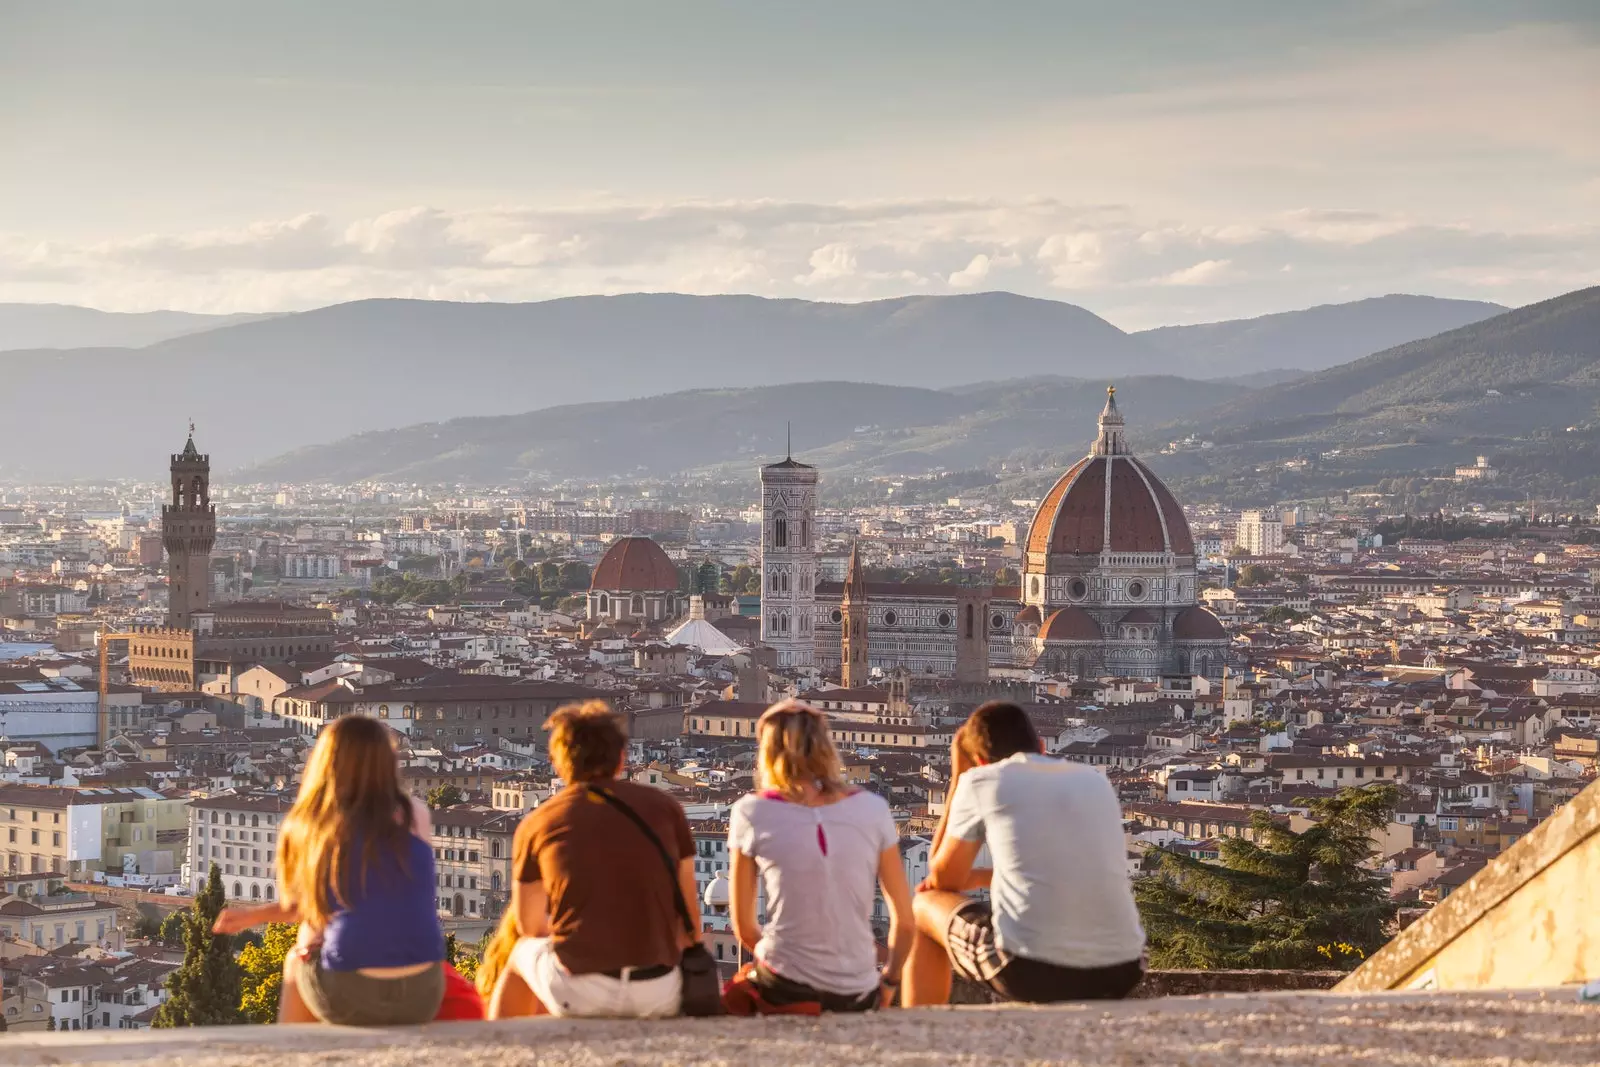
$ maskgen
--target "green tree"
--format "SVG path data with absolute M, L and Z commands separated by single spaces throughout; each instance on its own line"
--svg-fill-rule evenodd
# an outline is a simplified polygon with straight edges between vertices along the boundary
M 277 1020 L 284 964 L 298 937 L 298 923 L 271 923 L 266 926 L 260 944 L 247 944 L 239 953 L 238 964 L 241 975 L 241 996 L 238 1009 L 248 1021 L 255 1023 L 271 1023 Z
M 1154 873 L 1135 882 L 1135 893 L 1150 942 L 1150 963 L 1157 968 L 1239 969 L 1267 968 L 1310 969 L 1354 966 L 1386 942 L 1396 910 L 1382 878 L 1363 865 L 1375 855 L 1371 836 L 1390 822 L 1399 793 L 1394 786 L 1385 784 L 1344 790 L 1308 805 L 1316 824 L 1297 834 L 1260 811 L 1251 819 L 1256 839 L 1223 838 L 1219 864 L 1205 863 L 1173 851 L 1159 851 Z
M 182 947 L 184 943 L 187 909 L 178 909 L 168 914 L 162 922 L 159 931 L 159 940 L 168 947 L 175 948 Z
M 161 935 L 162 921 L 160 917 L 141 913 L 133 929 L 133 937 L 149 940 L 158 940 Z
M 1239 569 L 1237 577 L 1238 585 L 1244 587 L 1268 585 L 1277 579 L 1277 573 L 1264 565 L 1251 563 L 1243 566 Z
M 153 1024 L 157 1028 L 240 1023 L 240 979 L 238 965 L 233 956 L 233 938 L 214 934 L 212 928 L 226 901 L 218 866 L 212 863 L 205 887 L 184 915 L 185 956 L 182 965 L 170 975 L 166 983 L 167 999 L 158 1009 Z
M 569 561 L 560 567 L 560 589 L 567 591 L 587 590 L 591 583 L 591 569 L 581 561 Z
M 703 596 L 718 593 L 720 580 L 720 568 L 714 560 L 706 560 L 700 564 L 696 571 L 694 592 Z
M 429 791 L 426 798 L 428 806 L 435 809 L 453 806 L 464 802 L 465 796 L 456 785 L 446 784 L 434 788 Z

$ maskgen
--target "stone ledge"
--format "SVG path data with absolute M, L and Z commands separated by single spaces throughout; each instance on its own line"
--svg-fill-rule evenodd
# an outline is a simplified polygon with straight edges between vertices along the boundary
M 937 1009 L 804 1019 L 670 1020 L 660 1022 L 528 1020 L 506 1023 L 456 1023 L 383 1031 L 306 1027 L 238 1027 L 173 1031 L 0 1035 L 0 1061 L 10 1067 L 113 1064 L 122 1067 L 680 1067 L 690 1064 L 735 1067 L 1019 1067 L 1043 1064 L 1109 1064 L 1157 1067 L 1287 1067 L 1358 1062 L 1385 1067 L 1426 1063 L 1433 1067 L 1534 1064 L 1587 1067 L 1600 1061 L 1600 1007 L 1576 1003 L 1570 989 L 1530 993 L 1388 994 L 1355 996 L 1309 993 L 1230 995 L 1037 1008 L 1015 1007 Z

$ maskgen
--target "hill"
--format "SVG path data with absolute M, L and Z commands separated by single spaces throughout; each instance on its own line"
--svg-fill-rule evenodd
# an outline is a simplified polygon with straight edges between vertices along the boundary
M 294 445 L 330 441 L 357 432 L 463 416 L 509 414 L 557 405 L 620 400 L 699 386 L 746 387 L 838 379 L 938 388 L 968 381 L 982 372 L 1006 379 L 1044 374 L 1158 373 L 1173 360 L 1080 307 L 1000 293 L 834 304 L 737 296 L 627 295 L 509 304 L 379 300 L 350 303 L 173 338 L 142 349 L 0 352 L 0 373 L 16 384 L 0 394 L 0 419 L 18 438 L 50 437 L 53 448 L 13 457 L 0 474 L 26 477 L 61 473 L 135 475 L 159 468 L 192 414 L 219 466 L 257 462 Z M 170 415 L 171 431 L 149 442 L 127 440 L 128 406 Z M 94 384 L 72 392 L 70 411 L 48 403 L 68 381 Z M 59 434 L 68 413 L 75 433 Z
M 179 336 L 261 319 L 269 316 L 248 314 L 210 315 L 163 310 L 141 313 L 117 313 L 70 305 L 0 303 L 0 351 L 20 349 L 63 349 L 97 347 L 141 347 Z
M 1390 295 L 1352 302 L 1325 305 L 1253 318 L 1192 325 L 1170 326 L 1138 332 L 1134 336 L 1184 361 L 1173 372 L 1206 378 L 1248 374 L 1275 369 L 1316 371 L 1499 315 L 1508 309 L 1495 303 L 1406 295 Z
M 1022 466 L 1055 464 L 1086 449 L 1094 434 L 1094 419 L 1105 399 L 1100 381 L 1046 378 L 988 383 L 950 391 L 834 381 L 739 389 L 693 390 L 629 401 L 561 406 L 510 416 L 466 418 L 351 436 L 328 445 L 299 449 L 236 474 L 236 481 L 379 480 L 498 482 L 536 476 L 554 478 L 639 474 L 659 476 L 686 473 L 739 477 L 782 455 L 786 419 L 792 417 L 796 456 L 834 474 L 919 474 L 936 469 L 959 470 L 1011 461 Z M 1237 386 L 1164 377 L 1122 379 L 1118 391 L 1134 433 L 1237 392 Z

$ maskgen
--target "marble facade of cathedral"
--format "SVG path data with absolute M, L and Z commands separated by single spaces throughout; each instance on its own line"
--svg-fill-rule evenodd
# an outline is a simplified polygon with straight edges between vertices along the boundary
M 1112 675 L 1153 679 L 1167 673 L 1221 677 L 1230 641 L 1217 618 L 1198 605 L 1195 545 L 1181 507 L 1153 472 L 1128 451 L 1114 389 L 1109 391 L 1091 452 L 1059 478 L 1037 509 L 1025 546 L 1021 586 L 971 588 L 946 585 L 874 582 L 862 572 L 843 583 L 814 582 L 816 469 L 790 459 L 763 468 L 762 639 L 777 649 L 781 665 L 811 664 L 833 674 L 845 661 L 846 622 L 853 600 L 864 624 L 867 666 L 884 674 L 900 668 L 917 675 L 975 681 L 991 667 L 1031 668 L 1082 677 Z M 796 542 L 796 521 L 805 532 Z

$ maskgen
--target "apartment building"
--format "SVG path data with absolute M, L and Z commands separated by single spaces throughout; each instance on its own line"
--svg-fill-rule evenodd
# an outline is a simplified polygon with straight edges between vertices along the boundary
M 190 859 L 187 885 L 197 894 L 203 889 L 212 864 L 219 868 L 225 893 L 230 900 L 267 901 L 276 900 L 276 853 L 279 828 L 294 799 L 289 795 L 269 793 L 230 793 L 193 801 L 190 806 L 188 845 Z

